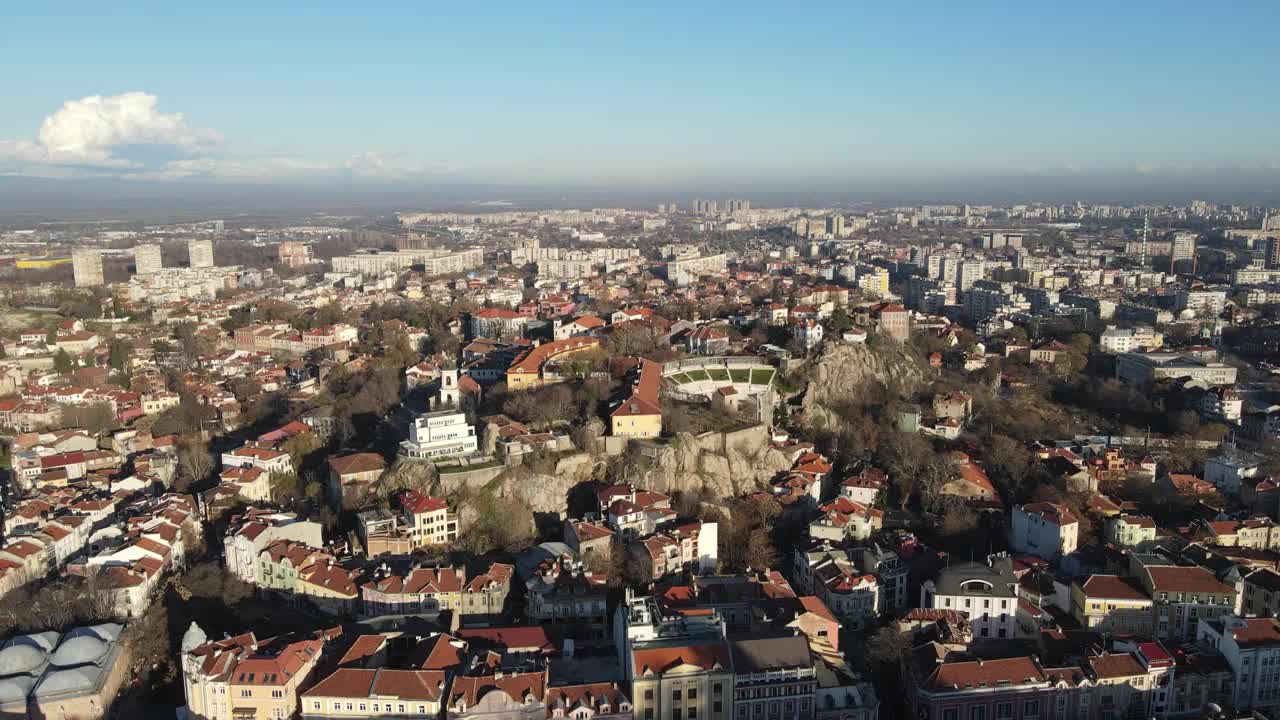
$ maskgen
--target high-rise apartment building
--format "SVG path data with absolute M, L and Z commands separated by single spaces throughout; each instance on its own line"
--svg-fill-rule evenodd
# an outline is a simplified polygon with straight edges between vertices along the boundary
M 961 291 L 968 290 L 977 281 L 985 278 L 985 262 L 980 259 L 965 259 L 958 263 L 954 282 Z
M 87 248 L 77 248 L 72 251 L 72 259 L 74 283 L 76 287 L 100 286 L 104 284 L 103 262 L 101 253 L 97 249 Z
M 203 268 L 214 267 L 213 245 L 211 240 L 192 240 L 188 242 L 189 258 L 189 265 L 193 268 Z
M 136 245 L 134 252 L 136 274 L 141 276 L 150 275 L 159 272 L 163 267 L 160 245 Z
M 1174 233 L 1170 245 L 1170 268 L 1171 272 L 1189 271 L 1193 268 L 1196 248 L 1197 234 L 1189 231 L 1179 231 Z
M 304 242 L 287 241 L 281 243 L 277 249 L 279 262 L 287 267 L 295 268 L 304 266 L 312 262 L 312 247 Z
M 826 231 L 833 237 L 839 238 L 844 236 L 845 228 L 845 217 L 841 214 L 837 213 L 827 218 L 826 223 Z

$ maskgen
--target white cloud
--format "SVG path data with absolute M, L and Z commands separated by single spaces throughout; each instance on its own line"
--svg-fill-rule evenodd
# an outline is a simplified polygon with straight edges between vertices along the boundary
M 111 169 L 124 171 L 146 169 L 146 163 L 126 156 L 131 148 L 147 147 L 182 156 L 208 154 L 221 142 L 221 135 L 215 131 L 191 127 L 181 113 L 164 113 L 158 110 L 158 97 L 141 91 L 109 96 L 95 95 L 69 101 L 42 121 L 35 140 L 0 140 L 0 160 L 11 165 L 48 165 Z
M 0 139 L 0 174 L 51 177 L 82 177 L 103 176 L 137 180 L 170 181 L 190 178 L 219 181 L 259 181 L 311 179 L 341 177 L 374 180 L 405 179 L 452 172 L 453 168 L 412 162 L 400 154 L 369 152 L 355 154 L 344 161 L 320 163 L 284 154 L 250 154 L 231 152 L 218 131 L 192 126 L 182 113 L 162 113 L 158 96 L 143 91 L 106 96 L 96 95 L 68 101 L 44 119 L 33 139 Z

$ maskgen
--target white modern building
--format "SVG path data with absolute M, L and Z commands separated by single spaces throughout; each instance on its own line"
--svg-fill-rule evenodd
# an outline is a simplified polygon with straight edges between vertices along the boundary
M 1231 668 L 1233 692 L 1232 704 L 1237 711 L 1264 710 L 1274 711 L 1280 704 L 1280 621 L 1269 617 L 1243 619 L 1231 615 L 1200 620 L 1196 639 L 1218 650 Z
M 1248 453 L 1227 447 L 1224 452 L 1205 461 L 1204 472 L 1204 479 L 1227 495 L 1238 495 L 1243 481 L 1260 475 L 1261 462 L 1259 458 Z
M 1014 507 L 1010 535 L 1010 548 L 1015 552 L 1032 554 L 1047 560 L 1052 560 L 1062 555 L 1069 555 L 1077 549 L 1079 522 L 1066 507 L 1047 502 L 1040 502 Z
M 477 453 L 478 443 L 474 427 L 468 423 L 465 414 L 451 409 L 424 414 L 416 418 L 410 430 L 410 438 L 401 443 L 400 452 L 404 456 L 417 459 L 429 459 L 459 456 Z
M 100 286 L 104 284 L 103 260 L 102 254 L 99 250 L 91 248 L 75 248 L 72 252 L 72 262 L 74 283 L 76 287 L 85 287 Z
M 1101 350 L 1108 353 L 1117 354 L 1139 351 L 1146 351 L 1158 349 L 1163 346 L 1163 335 L 1150 327 L 1120 328 L 1110 326 L 1100 334 L 1099 345 Z
M 189 264 L 190 268 L 210 268 L 215 266 L 212 240 L 191 240 L 188 242 Z
M 966 615 L 972 627 L 974 639 L 987 638 L 1011 639 L 1017 637 L 1018 580 L 1013 571 L 1011 558 L 1004 556 L 992 556 L 987 563 L 971 562 L 954 565 L 940 571 L 937 578 L 922 583 L 920 607 L 927 608 L 956 610 Z
M 160 246 L 155 244 L 135 246 L 134 253 L 136 274 L 142 276 L 151 275 L 163 269 L 163 264 Z

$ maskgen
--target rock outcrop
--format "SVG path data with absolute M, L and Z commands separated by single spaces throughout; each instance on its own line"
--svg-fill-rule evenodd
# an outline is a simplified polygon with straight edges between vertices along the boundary
M 637 442 L 619 462 L 632 464 L 624 479 L 642 487 L 667 494 L 679 491 L 701 494 L 704 500 L 713 503 L 749 492 L 765 489 L 776 476 L 790 467 L 791 458 L 771 445 L 768 427 L 757 425 L 731 432 L 710 432 L 699 435 L 682 434 L 669 440 Z M 560 456 L 552 472 L 540 472 L 528 466 L 491 469 L 492 475 L 482 475 L 480 471 L 435 474 L 419 466 L 427 463 L 406 463 L 407 467 L 395 467 L 391 473 L 397 484 L 427 484 L 431 492 L 455 498 L 475 497 L 479 493 L 518 500 L 538 516 L 564 516 L 571 490 L 582 482 L 605 480 L 608 459 L 604 454 L 578 451 Z M 460 506 L 458 510 L 463 525 L 472 511 Z
M 704 498 L 713 501 L 763 489 L 781 472 L 790 467 L 790 459 L 771 445 L 768 428 L 762 424 L 731 432 L 710 432 L 697 435 L 681 434 L 665 443 L 640 446 L 639 453 L 646 460 L 637 483 L 656 491 L 670 494 L 677 491 L 702 493 Z
M 896 387 L 905 395 L 912 394 L 930 379 L 931 369 L 920 362 L 908 348 L 886 339 L 879 339 L 874 345 L 862 344 L 829 344 L 808 369 L 810 380 L 803 396 L 802 408 L 810 423 L 834 422 L 835 409 L 852 397 L 861 396 L 877 385 Z

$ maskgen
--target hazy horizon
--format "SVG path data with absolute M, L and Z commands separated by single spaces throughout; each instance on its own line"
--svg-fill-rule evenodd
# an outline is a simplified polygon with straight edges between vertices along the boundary
M 796 9 L 769 3 L 649 3 L 639 6 L 493 4 L 480 8 L 385 2 L 361 7 L 321 2 L 299 7 L 231 2 L 209 8 L 145 2 L 122 7 L 86 6 L 71 15 L 38 3 L 5 9 L 0 35 L 7 54 L 27 67 L 0 78 L 7 112 L 0 114 L 0 176 L 7 177 L 0 206 L 81 207 L 203 194 L 210 203 L 242 194 L 271 205 L 312 202 L 385 203 L 557 198 L 574 205 L 590 198 L 687 202 L 689 195 L 742 195 L 761 203 L 808 194 L 826 201 L 1171 201 L 1185 198 L 1270 203 L 1280 191 L 1280 136 L 1273 130 L 1280 99 L 1258 83 L 1280 69 L 1280 51 L 1272 37 L 1280 6 L 1260 1 L 1226 5 L 1143 1 L 1128 3 L 1077 2 L 1072 8 L 931 3 L 893 9 L 836 3 Z

